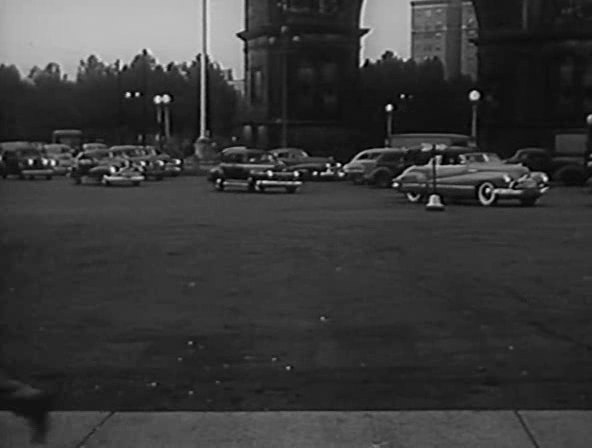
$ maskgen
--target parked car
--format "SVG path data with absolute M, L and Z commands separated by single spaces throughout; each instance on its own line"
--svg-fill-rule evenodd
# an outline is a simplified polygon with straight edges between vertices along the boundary
M 0 144 L 0 171 L 2 178 L 6 179 L 10 175 L 18 176 L 21 179 L 33 179 L 36 177 L 45 177 L 48 181 L 52 179 L 54 172 L 51 161 L 45 157 L 39 148 L 28 142 L 4 142 Z
M 495 160 L 496 155 L 473 152 L 467 148 L 450 147 L 441 151 L 435 156 L 436 168 L 436 186 L 438 194 L 448 199 L 475 199 L 483 206 L 492 206 L 499 200 L 511 199 L 518 200 L 523 206 L 532 206 L 548 189 L 548 176 L 541 172 L 532 172 L 526 167 L 516 164 L 507 164 L 500 160 Z M 433 184 L 433 157 L 424 165 L 413 165 L 407 169 L 393 181 L 393 187 L 405 194 L 409 201 L 415 203 L 422 201 L 432 192 Z
M 299 171 L 303 177 L 308 180 L 340 180 L 344 178 L 345 174 L 342 168 L 342 164 L 338 162 L 332 157 L 317 157 L 311 156 L 304 150 L 297 148 L 276 148 L 269 152 L 294 170 Z
M 152 146 L 145 146 L 144 151 L 145 155 L 153 160 L 159 160 L 165 163 L 164 167 L 165 175 L 175 177 L 179 176 L 183 171 L 184 165 L 184 161 L 180 158 L 174 157 Z
M 521 164 L 532 170 L 545 172 L 553 181 L 559 182 L 565 185 L 583 185 L 592 174 L 592 170 L 587 165 L 586 157 L 581 155 L 554 155 L 549 151 L 543 148 L 530 147 L 517 150 L 515 154 L 505 161 L 511 164 Z
M 290 193 L 295 193 L 303 184 L 300 172 L 280 161 L 271 153 L 259 149 L 229 148 L 222 151 L 219 165 L 211 169 L 208 175 L 208 180 L 214 184 L 216 189 L 220 191 L 233 187 L 245 188 L 251 192 L 262 192 L 274 188 L 281 188 Z
M 375 165 L 369 165 L 363 176 L 364 183 L 381 188 L 390 188 L 392 184 L 393 179 L 400 174 L 407 168 L 415 164 L 424 164 L 426 160 L 421 161 L 421 158 L 425 159 L 425 152 L 419 147 L 417 148 L 392 148 L 381 153 L 376 160 Z
M 41 150 L 45 157 L 49 159 L 52 167 L 55 174 L 64 175 L 70 171 L 74 163 L 74 149 L 64 144 L 44 144 L 41 149 Z
M 365 180 L 364 179 L 365 174 L 373 169 L 378 158 L 384 153 L 394 148 L 373 148 L 364 150 L 355 155 L 349 162 L 344 165 L 343 170 L 347 179 L 356 184 L 363 184 Z
M 139 186 L 145 178 L 142 172 L 127 159 L 120 156 L 114 157 L 114 153 L 108 149 L 93 149 L 95 150 L 82 151 L 76 156 L 75 163 L 69 175 L 77 186 L 84 182 L 101 183 L 106 186 L 117 185 L 128 185 Z
M 130 162 L 132 166 L 136 167 L 140 171 L 141 171 L 146 180 L 151 179 L 159 181 L 165 177 L 165 162 L 149 155 L 145 146 L 127 145 L 109 147 L 110 158 L 124 158 Z

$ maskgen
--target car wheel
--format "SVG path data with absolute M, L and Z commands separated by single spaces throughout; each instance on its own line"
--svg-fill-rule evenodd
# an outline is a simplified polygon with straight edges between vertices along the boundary
M 298 188 L 296 187 L 286 187 L 286 192 L 290 194 L 293 194 L 297 192 Z
M 141 182 L 139 181 L 134 181 L 132 185 L 136 187 L 139 187 L 141 184 Z
M 537 198 L 523 198 L 525 199 L 521 199 L 520 202 L 521 206 L 527 207 L 531 207 L 535 205 L 537 201 Z
M 52 180 L 52 176 L 51 175 L 47 175 L 46 178 L 46 180 Z
M 248 188 L 247 186 L 248 192 L 252 193 L 256 192 L 256 183 L 254 179 L 253 178 L 249 178 L 248 181 Z
M 584 185 L 586 180 L 584 174 L 579 170 L 572 167 L 567 167 L 559 169 L 553 176 L 553 179 L 557 180 L 564 185 L 569 186 L 580 186 Z
M 81 177 L 72 177 L 74 185 L 81 185 L 82 181 Z
M 35 176 L 31 175 L 29 177 L 28 175 L 28 180 L 34 180 L 35 178 Z
M 388 173 L 384 172 L 380 172 L 375 176 L 374 181 L 375 186 L 379 188 L 388 188 L 392 182 L 392 178 L 391 177 Z
M 495 186 L 490 182 L 482 182 L 477 188 L 476 193 L 477 199 L 482 206 L 486 207 L 494 205 L 497 201 L 497 196 L 495 192 Z
M 405 194 L 406 197 L 409 202 L 412 203 L 416 204 L 421 202 L 423 198 L 423 196 L 421 193 L 409 192 Z
M 218 191 L 224 191 L 224 180 L 221 178 L 217 178 L 215 181 L 215 189 Z

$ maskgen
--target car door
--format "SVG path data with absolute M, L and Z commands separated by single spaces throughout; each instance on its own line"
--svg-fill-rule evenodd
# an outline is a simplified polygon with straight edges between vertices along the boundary
M 241 179 L 241 170 L 240 166 L 243 161 L 243 153 L 232 153 L 223 156 L 221 165 L 220 166 L 221 169 L 225 178 L 230 179 Z

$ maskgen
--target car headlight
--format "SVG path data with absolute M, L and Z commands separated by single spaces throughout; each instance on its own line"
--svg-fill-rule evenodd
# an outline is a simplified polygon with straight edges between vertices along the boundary
M 142 160 L 143 161 L 139 161 L 139 165 L 142 167 L 145 167 L 147 164 L 147 162 Z
M 265 173 L 268 178 L 272 178 L 274 174 L 272 170 L 267 170 Z
M 27 163 L 28 165 L 32 165 L 34 164 L 34 160 L 32 159 L 27 159 Z
M 182 163 L 183 162 L 179 159 L 172 159 L 172 163 L 177 166 L 181 165 Z
M 300 172 L 298 171 L 294 171 L 293 174 L 295 178 L 299 178 L 300 176 Z
M 333 166 L 329 163 L 326 163 L 325 166 L 325 168 L 329 169 Z
M 338 162 L 338 164 L 337 162 L 336 165 L 335 164 L 336 168 L 342 168 L 343 165 L 342 164 Z
M 503 175 L 503 179 L 506 184 L 510 184 L 512 182 L 512 178 L 509 175 L 505 174 Z
M 547 184 L 549 182 L 549 178 L 545 173 L 541 173 L 540 178 L 541 178 L 541 182 Z
M 114 166 L 110 166 L 109 168 L 109 172 L 112 174 L 114 174 L 118 171 L 117 170 Z

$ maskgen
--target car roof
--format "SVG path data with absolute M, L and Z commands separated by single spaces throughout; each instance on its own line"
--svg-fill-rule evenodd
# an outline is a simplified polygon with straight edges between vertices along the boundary
M 531 152 L 548 153 L 548 150 L 544 149 L 546 148 L 534 147 L 525 147 L 523 148 L 519 148 L 516 152 L 520 151 L 521 152 Z
M 223 150 L 221 153 L 225 155 L 237 153 L 255 153 L 259 154 L 263 153 L 267 153 L 267 151 L 260 149 L 251 148 L 243 147 L 230 147 Z
M 11 141 L 7 142 L 0 142 L 0 149 L 4 151 L 15 151 L 23 149 L 38 149 L 35 144 L 31 142 L 23 141 Z
M 280 148 L 275 148 L 269 151 L 272 152 L 272 153 L 281 151 L 296 152 L 305 152 L 305 150 L 301 148 L 289 147 L 282 148 L 284 147 Z

